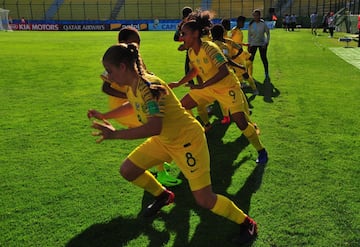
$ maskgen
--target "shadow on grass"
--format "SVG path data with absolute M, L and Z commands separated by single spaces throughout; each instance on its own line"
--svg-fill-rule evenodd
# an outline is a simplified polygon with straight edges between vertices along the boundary
M 185 182 L 180 186 L 170 188 L 176 194 L 175 203 L 169 211 L 164 210 L 159 213 L 156 218 L 150 219 L 143 218 L 140 211 L 138 216 L 133 218 L 120 216 L 107 223 L 101 223 L 93 225 L 69 241 L 66 246 L 70 247 L 77 246 L 83 246 L 92 247 L 99 246 L 104 247 L 109 246 L 126 246 L 131 241 L 136 239 L 140 236 L 145 235 L 148 239 L 148 247 L 170 246 L 168 242 L 172 242 L 172 247 L 179 247 L 192 246 L 196 247 L 221 246 L 237 246 L 230 242 L 236 235 L 239 230 L 239 226 L 222 217 L 215 215 L 209 210 L 203 209 L 197 206 L 187 183 Z M 249 144 L 247 139 L 242 135 L 233 142 L 225 143 L 221 141 L 228 127 L 227 125 L 215 125 L 208 134 L 208 143 L 211 161 L 211 169 L 212 183 L 214 192 L 228 197 L 246 213 L 249 212 L 251 199 L 252 195 L 257 191 L 261 184 L 264 166 L 257 166 L 241 188 L 234 194 L 227 193 L 227 189 L 231 186 L 232 178 L 236 170 L 248 160 L 251 159 L 250 155 L 244 157 L 241 161 L 234 162 L 237 158 L 239 153 Z M 144 192 L 142 203 L 143 210 L 154 198 L 148 193 Z M 154 221 L 162 221 L 165 225 L 164 230 L 159 230 L 159 226 L 155 227 Z M 194 225 L 193 221 L 200 222 L 198 225 Z M 182 174 L 179 177 L 186 181 Z
M 263 100 L 268 103 L 273 103 L 273 98 L 275 98 L 279 96 L 280 94 L 280 92 L 274 85 L 270 80 L 266 80 L 262 83 L 258 81 L 255 80 L 255 83 L 259 92 L 259 95 L 257 96 L 263 96 Z M 256 97 L 256 95 L 252 95 L 249 97 L 247 97 L 250 108 L 252 108 L 251 105 L 251 101 L 253 101 Z M 243 89 L 244 93 L 252 93 L 252 89 L 249 87 Z

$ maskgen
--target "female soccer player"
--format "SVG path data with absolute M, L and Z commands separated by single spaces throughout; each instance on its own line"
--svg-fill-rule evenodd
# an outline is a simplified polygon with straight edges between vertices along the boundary
M 101 76 L 103 80 L 103 92 L 109 95 L 109 102 L 110 110 L 113 110 L 124 104 L 128 104 L 128 100 L 126 96 L 126 89 L 124 86 L 120 86 L 110 80 L 107 76 L 106 70 Z M 181 184 L 182 180 L 174 177 L 169 174 L 165 167 L 170 165 L 166 163 L 156 166 L 157 176 L 157 180 L 165 186 L 175 186 Z M 118 35 L 118 43 L 135 43 L 140 47 L 140 35 L 137 29 L 130 27 L 126 27 L 121 29 Z M 115 119 L 120 124 L 129 128 L 137 127 L 141 124 L 138 120 L 138 117 L 136 116 L 134 111 L 128 113 L 119 117 Z M 109 114 L 97 114 L 98 119 L 109 119 Z M 144 69 L 145 67 L 144 63 L 143 65 Z
M 203 85 L 189 85 L 192 90 L 182 98 L 181 103 L 188 110 L 193 108 L 200 104 L 207 104 L 217 100 L 222 105 L 228 107 L 231 116 L 238 127 L 258 152 L 258 157 L 256 161 L 259 164 L 266 164 L 268 160 L 267 152 L 259 139 L 254 126 L 249 120 L 249 111 L 247 102 L 244 94 L 241 89 L 238 79 L 234 73 L 229 67 L 226 59 L 224 55 L 214 42 L 201 42 L 200 35 L 202 29 L 201 22 L 195 21 L 189 21 L 182 26 L 182 37 L 184 44 L 189 50 L 189 57 L 192 68 L 186 76 L 176 83 L 171 83 L 168 85 L 172 88 L 182 85 L 196 76 L 202 77 Z
M 259 93 L 256 86 L 255 82 L 253 78 L 249 73 L 249 69 L 252 69 L 252 61 L 250 60 L 251 54 L 243 50 L 242 46 L 237 43 L 231 39 L 224 37 L 225 30 L 223 26 L 218 24 L 211 27 L 211 34 L 214 43 L 216 43 L 223 52 L 227 59 L 243 66 L 243 67 L 236 66 L 230 63 L 235 72 L 236 76 L 240 79 L 249 83 L 254 95 L 258 95 Z
M 144 216 L 153 216 L 164 206 L 174 202 L 174 193 L 162 186 L 148 170 L 152 166 L 165 161 L 174 160 L 188 180 L 192 193 L 198 205 L 226 218 L 240 225 L 240 242 L 247 242 L 257 236 L 257 226 L 255 221 L 245 214 L 229 199 L 212 191 L 210 175 L 210 157 L 204 130 L 197 120 L 190 115 L 181 105 L 179 101 L 164 81 L 153 75 L 143 73 L 137 48 L 134 44 L 121 44 L 108 48 L 103 57 L 103 65 L 108 73 L 108 77 L 119 85 L 127 87 L 126 95 L 131 105 L 136 112 L 142 125 L 131 129 L 116 130 L 107 122 L 102 123 L 94 122 L 92 127 L 99 131 L 92 134 L 100 137 L 97 142 L 110 139 L 121 139 L 125 140 L 147 138 L 143 143 L 130 153 L 120 167 L 120 173 L 125 179 L 149 192 L 156 197 L 155 201 L 145 209 Z M 118 113 L 126 112 L 130 107 L 122 106 L 117 109 Z M 94 110 L 89 110 L 88 116 L 92 118 Z

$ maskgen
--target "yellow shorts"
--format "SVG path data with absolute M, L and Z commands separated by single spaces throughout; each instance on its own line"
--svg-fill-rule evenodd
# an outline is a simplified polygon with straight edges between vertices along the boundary
M 220 104 L 220 105 L 224 106 L 228 108 L 231 114 L 239 112 L 243 112 L 249 115 L 249 107 L 245 96 L 243 92 L 240 87 L 240 84 L 235 84 L 230 87 L 220 87 L 216 84 L 206 87 L 202 89 L 194 89 L 190 90 L 189 94 L 194 101 L 199 105 L 204 105 L 212 103 L 217 100 Z
M 143 169 L 146 170 L 163 162 L 169 162 L 173 160 L 187 179 L 189 183 L 191 190 L 194 191 L 201 189 L 211 184 L 210 171 L 210 157 L 206 139 L 204 132 L 202 130 L 198 133 L 189 135 L 189 139 L 184 143 L 172 143 L 171 145 L 162 143 L 160 139 L 156 136 L 149 138 L 132 152 L 130 153 L 128 157 L 134 164 Z
M 133 113 L 119 117 L 115 119 L 118 123 L 126 127 L 131 128 L 137 127 L 141 125 L 137 118 L 136 114 L 133 111 Z M 124 99 L 116 97 L 110 96 L 109 99 L 109 106 L 110 110 L 116 109 L 128 101 L 127 99 Z

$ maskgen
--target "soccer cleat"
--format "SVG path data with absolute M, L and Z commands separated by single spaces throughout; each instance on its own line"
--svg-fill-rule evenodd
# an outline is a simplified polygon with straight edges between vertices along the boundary
M 178 185 L 182 183 L 182 180 L 171 176 L 167 171 L 160 171 L 162 172 L 158 172 L 156 177 L 159 182 L 163 185 L 169 187 Z
M 160 194 L 160 195 L 156 197 L 155 201 L 149 205 L 147 207 L 144 211 L 143 217 L 151 217 L 155 215 L 159 212 L 161 208 L 174 202 L 175 194 L 172 192 L 166 189 L 165 190 L 165 191 Z
M 236 237 L 233 241 L 234 242 L 237 244 L 243 244 L 248 243 L 256 239 L 258 233 L 257 224 L 253 219 L 248 216 L 244 219 L 246 220 L 240 225 L 240 235 Z
M 266 150 L 264 149 L 266 148 L 263 149 L 259 151 L 258 152 L 258 158 L 256 159 L 256 163 L 260 165 L 265 165 L 267 163 L 268 159 L 268 154 Z

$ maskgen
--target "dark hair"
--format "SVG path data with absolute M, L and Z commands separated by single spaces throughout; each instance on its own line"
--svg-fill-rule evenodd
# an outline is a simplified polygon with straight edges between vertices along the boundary
M 138 51 L 136 47 L 136 45 L 132 44 L 133 45 L 128 45 L 124 43 L 119 43 L 121 44 L 111 46 L 104 54 L 102 60 L 107 62 L 113 65 L 118 66 L 122 63 L 126 64 L 128 68 L 129 67 L 133 67 L 136 62 L 138 58 Z
M 208 35 L 210 31 L 210 28 L 213 26 L 212 19 L 214 17 L 214 13 L 211 12 L 207 10 L 205 11 L 201 11 L 200 9 L 196 9 L 198 10 L 193 11 L 188 17 L 184 26 L 188 23 L 192 23 L 195 22 L 195 24 L 190 24 L 190 26 L 189 26 L 193 31 L 198 30 L 200 34 L 200 36 Z
M 189 16 L 189 14 L 193 12 L 192 8 L 187 6 L 183 8 L 182 11 L 182 17 L 183 19 Z
M 211 29 L 211 33 L 213 40 L 221 40 L 221 41 L 225 38 L 223 38 L 225 30 L 223 26 L 221 24 L 218 24 L 214 25 Z
M 237 18 L 237 22 L 245 22 L 246 18 L 247 17 L 242 16 L 238 16 Z
M 221 23 L 225 30 L 230 30 L 231 28 L 231 23 L 230 19 L 222 19 Z
M 139 75 L 149 88 L 154 98 L 157 100 L 159 99 L 161 95 L 168 94 L 166 88 L 161 85 L 150 84 L 144 77 L 145 74 L 140 55 L 138 51 L 138 45 L 135 43 L 124 44 L 126 43 L 120 43 L 120 44 L 112 46 L 104 53 L 102 60 L 107 62 L 113 65 L 118 66 L 123 62 L 128 68 L 132 68 L 135 70 L 135 64 L 136 66 L 136 70 Z
M 137 29 L 133 27 L 126 26 L 119 31 L 118 36 L 118 42 L 121 43 L 128 43 L 129 40 L 134 42 L 138 44 L 140 44 L 140 35 Z

